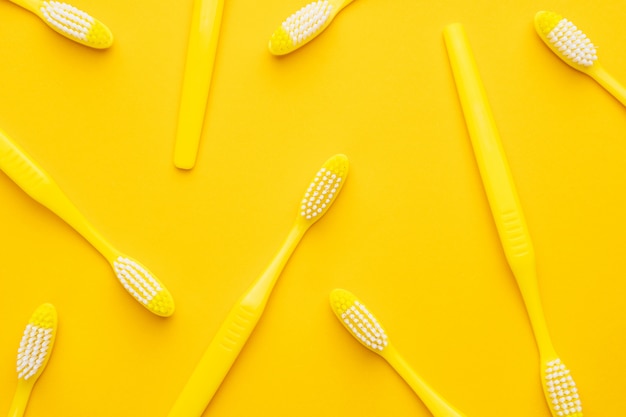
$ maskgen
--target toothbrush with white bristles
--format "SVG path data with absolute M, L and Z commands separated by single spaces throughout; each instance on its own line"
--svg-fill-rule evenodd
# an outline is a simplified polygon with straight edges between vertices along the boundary
M 237 358 L 262 315 L 276 283 L 289 258 L 308 229 L 328 212 L 342 188 L 348 173 L 348 160 L 345 155 L 339 154 L 327 160 L 312 180 L 302 199 L 299 211 L 291 230 L 282 246 L 262 275 L 254 282 L 235 304 L 207 348 L 169 413 L 167 417 L 200 417 L 211 400 Z
M 7 417 L 21 417 L 24 413 L 34 385 L 43 372 L 50 358 L 57 332 L 57 313 L 55 307 L 51 304 L 47 303 L 39 306 L 32 315 L 25 329 L 18 349 L 17 364 L 18 385 Z
M 63 2 L 43 0 L 8 0 L 13 3 L 22 7 L 30 11 L 42 19 L 53 30 L 69 39 L 86 46 L 97 49 L 104 49 L 110 47 L 113 42 L 113 36 L 108 27 L 101 22 L 85 12 Z
M 409 385 L 435 417 L 464 417 L 464 415 L 443 398 L 416 373 L 390 342 L 385 331 L 376 318 L 361 301 L 348 291 L 341 289 L 334 289 L 330 295 L 330 301 L 331 307 L 336 316 L 346 329 L 364 346 L 385 359 Z
M 626 105 L 626 88 L 604 69 L 598 59 L 597 48 L 581 30 L 569 20 L 556 13 L 547 11 L 541 11 L 536 14 L 534 19 L 536 32 L 544 43 L 563 61 L 571 67 L 590 76 L 624 105 Z
M 308 4 L 297 11 L 284 20 L 271 36 L 268 46 L 270 52 L 274 55 L 285 55 L 303 46 L 315 38 L 328 27 L 338 13 L 354 0 L 318 0 Z
M 172 315 L 174 311 L 174 302 L 170 293 L 160 281 L 145 267 L 135 260 L 124 254 L 116 248 L 98 232 L 69 199 L 49 174 L 45 171 L 24 151 L 13 142 L 5 133 L 0 130 L 0 169 L 31 197 L 53 212 L 71 226 L 107 259 L 119 282 L 130 295 L 145 308 L 157 315 L 165 317 Z
M 513 179 L 491 110 L 465 30 L 460 23 L 445 26 L 444 37 L 460 101 L 462 107 L 478 167 L 497 230 L 510 268 L 516 279 L 523 298 L 540 355 L 540 369 L 544 394 L 553 417 L 582 417 L 582 408 L 577 388 L 568 369 L 558 356 L 551 341 L 540 298 L 535 261 L 535 254 Z

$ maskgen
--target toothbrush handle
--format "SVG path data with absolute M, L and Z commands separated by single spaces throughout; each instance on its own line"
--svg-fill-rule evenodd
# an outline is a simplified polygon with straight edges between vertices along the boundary
M 534 249 L 531 241 L 513 180 L 490 107 L 471 49 L 467 36 L 461 24 L 451 24 L 444 29 L 444 37 L 459 96 L 476 159 L 493 216 L 508 263 L 516 279 L 526 305 L 539 346 L 547 353 L 551 347 L 540 301 L 536 275 Z
M 626 88 L 622 85 L 599 64 L 599 62 L 595 62 L 591 68 L 588 72 L 591 77 L 603 87 L 619 101 L 626 107 Z
M 175 166 L 181 169 L 190 169 L 194 167 L 201 135 L 211 81 L 221 22 L 224 0 L 194 0 L 191 25 L 188 43 L 181 98 L 178 117 L 178 123 L 175 142 L 174 159 Z
M 170 411 L 167 417 L 200 417 L 223 381 L 258 322 L 261 316 L 265 306 L 252 306 L 247 304 L 244 296 L 232 309 L 207 348 L 204 353 Z
M 66 196 L 49 174 L 45 171 L 29 156 L 14 143 L 9 138 L 4 132 L 0 131 L 0 169 L 6 173 L 15 183 L 34 199 L 49 209 L 69 224 L 84 237 L 109 260 L 117 258 L 117 251 L 91 226 L 80 212 Z
M 20 379 L 18 382 L 17 388 L 9 410 L 8 417 L 21 417 L 24 415 L 30 396 L 34 383 Z
M 457 410 L 443 398 L 434 390 L 416 373 L 412 369 L 406 362 L 402 356 L 389 344 L 382 352 L 386 352 L 384 356 L 387 361 L 407 383 L 420 398 L 425 405 L 435 417 L 466 417 L 461 412 Z
M 265 271 L 239 300 L 234 306 L 210 343 L 169 413 L 167 417 L 200 417 L 208 405 L 238 356 L 261 317 L 276 282 L 286 263 L 304 234 L 306 227 L 301 227 L 296 224 L 278 253 Z

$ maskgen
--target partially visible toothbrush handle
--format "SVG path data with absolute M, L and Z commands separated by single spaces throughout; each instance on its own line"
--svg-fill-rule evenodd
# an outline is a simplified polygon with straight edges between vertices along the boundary
M 203 124 L 210 87 L 221 22 L 224 0 L 194 0 L 184 73 L 182 91 L 175 142 L 174 159 L 175 166 L 182 169 L 192 169 L 195 165 Z
M 506 160 L 497 128 L 464 30 L 460 24 L 446 26 L 444 34 L 460 100 L 477 162 L 486 192 L 507 258 L 514 269 L 520 267 L 535 256 L 527 231 L 509 167 Z
M 0 131 L 0 168 L 8 176 L 21 188 L 34 199 L 46 207 L 67 222 L 104 255 L 108 260 L 116 257 L 117 253 L 99 234 L 87 221 L 50 176 L 29 156 L 14 143 L 9 138 L 4 132 Z
M 259 307 L 245 306 L 245 296 L 232 309 L 207 348 L 204 353 L 170 411 L 167 417 L 200 417 L 208 405 L 232 366 L 256 325 L 261 316 L 264 306 Z
M 539 345 L 546 347 L 551 345 L 547 329 L 543 317 L 543 311 L 539 299 L 538 283 L 536 277 L 534 249 L 531 241 L 513 180 L 490 107 L 471 49 L 467 36 L 461 24 L 450 24 L 444 30 L 444 37 L 460 100 L 479 169 L 493 216 L 507 260 L 522 293 Z
M 464 417 L 466 416 L 457 410 L 445 400 L 422 379 L 419 375 L 415 373 L 400 354 L 394 349 L 392 345 L 388 345 L 385 349 L 383 355 L 387 361 L 400 375 L 414 391 L 429 410 L 435 417 Z
M 626 88 L 621 84 L 611 75 L 597 62 L 588 70 L 588 74 L 610 93 L 619 101 L 626 107 Z
M 208 405 L 238 356 L 261 317 L 276 282 L 286 263 L 300 241 L 306 230 L 296 224 L 279 251 L 263 274 L 259 277 L 234 306 L 210 343 L 169 413 L 167 417 L 200 417 Z
M 18 386 L 11 404 L 9 412 L 8 417 L 21 417 L 24 415 L 33 386 L 33 383 L 26 381 L 22 380 L 18 380 Z

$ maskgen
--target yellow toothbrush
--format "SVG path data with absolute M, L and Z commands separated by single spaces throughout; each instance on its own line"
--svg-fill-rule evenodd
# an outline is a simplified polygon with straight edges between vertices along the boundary
M 326 213 L 337 197 L 343 185 L 348 172 L 348 160 L 344 155 L 338 154 L 327 160 L 313 179 L 302 200 L 300 209 L 292 228 L 283 245 L 262 275 L 254 282 L 233 307 L 206 350 L 167 417 L 200 417 L 206 408 L 260 319 L 276 282 L 288 260 L 307 230 Z
M 540 11 L 535 16 L 535 28 L 542 41 L 560 58 L 571 67 L 588 75 L 594 79 L 624 105 L 626 105 L 626 88 L 622 85 L 602 67 L 598 60 L 596 47 L 585 34 L 570 21 L 555 13 L 546 11 Z
M 516 279 L 525 303 L 540 354 L 542 387 L 553 416 L 582 417 L 582 408 L 577 389 L 569 371 L 562 362 L 553 347 L 545 320 L 540 299 L 536 270 L 534 250 L 504 151 L 479 73 L 463 26 L 457 23 L 446 26 L 444 30 L 444 37 L 462 108 L 486 193 L 507 260 Z
M 24 413 L 32 390 L 36 382 L 45 369 L 51 354 L 57 330 L 57 312 L 53 305 L 47 303 L 39 306 L 32 315 L 25 329 L 18 349 L 17 362 L 18 385 L 9 412 L 8 417 L 21 417 Z
M 435 417 L 464 417 L 464 414 L 457 410 L 425 382 L 410 366 L 390 342 L 385 331 L 371 312 L 351 292 L 341 289 L 334 289 L 330 295 L 330 302 L 332 310 L 343 325 L 362 345 L 385 359 L 409 385 Z
M 110 47 L 113 41 L 113 36 L 108 27 L 98 20 L 83 11 L 63 2 L 43 0 L 8 0 L 32 12 L 42 19 L 47 25 L 60 34 L 76 42 L 92 48 L 103 49 Z
M 319 0 L 308 4 L 290 16 L 275 30 L 270 39 L 268 47 L 270 52 L 275 55 L 285 55 L 299 48 L 315 38 L 327 27 L 328 27 L 334 18 L 340 11 L 354 0 Z
M 169 292 L 155 276 L 137 261 L 127 256 L 118 250 L 102 236 L 86 219 L 67 197 L 52 178 L 29 156 L 14 143 L 9 138 L 4 132 L 0 131 L 0 170 L 4 171 L 15 183 L 34 199 L 52 211 L 70 225 L 98 250 L 110 263 L 119 281 L 130 295 L 142 305 L 153 313 L 165 317 L 174 313 L 174 302 Z
M 177 128 L 174 153 L 174 165 L 181 169 L 192 169 L 195 164 L 200 141 L 216 53 L 223 9 L 224 0 L 194 0 L 191 23 L 188 42 Z

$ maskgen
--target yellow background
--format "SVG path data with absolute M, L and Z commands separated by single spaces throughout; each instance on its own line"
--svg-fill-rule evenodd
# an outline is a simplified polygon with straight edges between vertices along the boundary
M 37 305 L 51 301 L 58 309 L 60 328 L 51 360 L 34 389 L 26 416 L 166 416 L 192 369 L 235 300 L 265 268 L 287 234 L 308 181 L 330 155 L 345 152 L 352 166 L 345 188 L 328 214 L 307 233 L 280 277 L 264 315 L 204 416 L 282 415 L 317 416 L 430 416 L 426 407 L 384 360 L 361 347 L 336 320 L 327 304 L 329 291 L 338 286 L 354 292 L 381 321 L 392 341 L 418 373 L 467 416 L 549 416 L 540 386 L 538 355 L 521 297 L 504 257 L 478 173 L 443 42 L 442 28 L 453 21 L 464 23 L 498 125 L 535 246 L 542 298 L 554 345 L 578 382 L 586 416 L 623 415 L 626 338 L 626 109 L 593 80 L 560 62 L 535 34 L 531 19 L 538 10 L 554 10 L 574 21 L 599 47 L 600 63 L 626 83 L 624 4 L 619 1 L 473 1 L 359 0 L 346 7 L 322 35 L 302 49 L 281 59 L 269 55 L 266 44 L 277 25 L 307 2 L 291 0 L 248 1 L 226 0 L 207 113 L 196 168 L 186 173 L 171 163 L 192 1 L 78 0 L 70 2 L 108 24 L 117 39 L 108 51 L 89 50 L 56 34 L 34 15 L 7 1 L 0 2 L 0 127 L 41 164 L 96 227 L 120 249 L 148 266 L 168 287 L 177 302 L 176 314 L 167 320 L 151 315 L 122 290 L 106 260 L 68 225 L 29 197 L 4 174 L 0 175 L 0 414 L 7 411 L 16 386 L 15 355 L 25 325 Z

